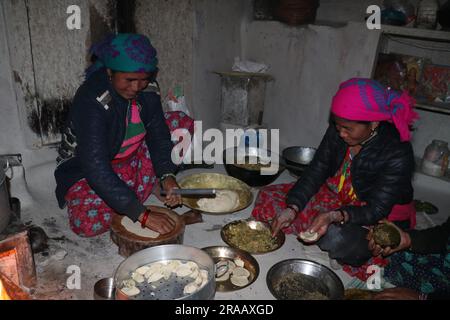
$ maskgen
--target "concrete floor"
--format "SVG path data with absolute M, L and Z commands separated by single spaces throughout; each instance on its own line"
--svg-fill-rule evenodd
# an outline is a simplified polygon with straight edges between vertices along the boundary
M 109 233 L 92 239 L 79 238 L 69 229 L 66 211 L 58 209 L 54 193 L 55 184 L 53 176 L 55 165 L 53 161 L 27 169 L 26 184 L 23 173 L 15 172 L 15 177 L 12 182 L 12 194 L 22 200 L 22 220 L 42 227 L 51 239 L 48 255 L 36 254 L 35 260 L 38 277 L 38 285 L 32 296 L 37 299 L 93 299 L 93 287 L 96 281 L 102 278 L 113 276 L 115 270 L 124 259 L 117 252 L 117 246 L 110 240 Z M 216 300 L 245 300 L 249 299 L 266 300 L 274 299 L 266 285 L 266 275 L 271 266 L 282 260 L 294 258 L 310 259 L 329 266 L 328 255 L 316 246 L 303 246 L 294 235 L 288 235 L 282 248 L 272 253 L 254 256 L 259 263 L 260 271 L 259 278 L 250 286 L 237 292 L 216 294 Z M 220 228 L 231 221 L 250 217 L 253 204 L 245 210 L 234 214 L 224 215 L 203 215 L 203 223 L 187 226 L 184 237 L 184 244 L 200 248 L 225 244 L 220 237 Z M 437 190 L 432 188 L 436 183 L 436 179 L 420 175 L 415 180 L 419 199 L 431 201 L 439 205 L 441 212 L 438 216 L 427 217 L 423 214 L 418 215 L 419 227 L 427 227 L 445 220 L 450 213 L 450 183 L 442 180 L 437 184 Z M 71 273 L 66 273 L 72 266 L 79 266 L 81 273 L 81 287 L 77 289 L 68 289 L 67 282 L 72 283 Z M 216 172 L 226 174 L 223 166 L 219 165 L 212 169 L 195 169 L 182 172 L 179 177 L 201 172 Z M 275 182 L 276 184 L 291 182 L 295 179 L 286 170 Z M 336 271 L 345 286 L 353 280 L 340 269 Z M 162 205 L 153 195 L 152 195 L 146 204 Z M 184 213 L 188 208 L 178 208 L 177 213 Z M 254 188 L 253 193 L 256 198 L 258 190 Z

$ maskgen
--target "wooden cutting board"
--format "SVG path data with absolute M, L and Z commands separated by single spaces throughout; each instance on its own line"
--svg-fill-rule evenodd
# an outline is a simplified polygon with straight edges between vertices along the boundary
M 149 206 L 150 210 L 167 214 L 171 219 L 175 221 L 175 226 L 172 231 L 156 238 L 148 238 L 137 235 L 128 231 L 121 223 L 124 216 L 115 214 L 113 216 L 111 228 L 111 239 L 119 247 L 119 254 L 124 257 L 127 257 L 138 251 L 155 246 L 167 244 L 182 244 L 186 224 L 187 225 L 202 222 L 202 217 L 200 212 L 195 210 L 191 210 L 179 216 L 175 211 L 163 207 Z

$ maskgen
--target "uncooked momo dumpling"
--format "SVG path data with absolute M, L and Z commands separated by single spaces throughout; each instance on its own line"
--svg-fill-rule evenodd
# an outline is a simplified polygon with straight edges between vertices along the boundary
M 236 276 L 234 274 L 231 278 L 231 283 L 236 286 L 241 287 L 242 287 L 246 286 L 249 282 L 248 277 L 242 276 Z
M 141 292 L 140 291 L 137 287 L 125 287 L 121 289 L 121 290 L 124 294 L 130 297 L 132 297 L 137 295 Z
M 308 231 L 304 232 L 301 232 L 299 236 L 301 239 L 306 241 L 313 242 L 317 240 L 319 235 L 318 234 L 317 232 L 312 233 Z
M 238 267 L 233 270 L 233 276 L 238 277 L 248 277 L 250 276 L 250 272 L 246 269 L 241 267 Z
M 136 272 L 135 271 L 132 275 L 132 279 L 136 282 L 138 283 L 142 283 L 146 280 L 145 279 L 143 275 Z
M 200 288 L 193 282 L 194 283 L 190 283 L 184 287 L 184 294 L 191 294 L 195 292 Z
M 192 270 L 187 264 L 181 264 L 175 271 L 176 275 L 179 277 L 186 277 L 192 274 L 193 271 Z

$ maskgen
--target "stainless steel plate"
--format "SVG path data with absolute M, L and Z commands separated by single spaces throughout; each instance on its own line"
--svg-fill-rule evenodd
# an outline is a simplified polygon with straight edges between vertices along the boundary
M 201 249 L 210 255 L 216 265 L 219 261 L 228 260 L 234 260 L 238 258 L 244 261 L 244 268 L 250 271 L 249 284 L 243 287 L 239 287 L 232 284 L 230 280 L 222 282 L 216 282 L 216 291 L 223 292 L 228 292 L 240 290 L 245 288 L 249 286 L 256 281 L 259 275 L 259 265 L 255 258 L 251 256 L 248 252 L 239 249 L 223 246 L 213 246 Z
M 291 275 L 300 274 L 311 277 L 316 283 L 316 287 L 322 289 L 319 291 L 326 291 L 324 292 L 320 292 L 331 300 L 340 300 L 344 298 L 344 287 L 342 282 L 336 274 L 329 268 L 313 261 L 301 259 L 288 259 L 280 262 L 271 267 L 271 268 L 267 274 L 266 281 L 268 287 L 273 296 L 278 299 L 283 299 L 283 295 L 278 289 L 280 282 L 288 276 Z M 302 289 L 308 290 L 306 287 Z
M 270 225 L 264 222 L 253 220 L 237 220 L 239 221 L 234 221 L 224 226 L 221 231 L 221 237 L 224 242 L 231 247 L 243 250 L 248 252 L 252 254 L 263 254 L 275 251 L 282 247 L 285 241 L 285 234 L 281 231 L 275 236 L 276 247 L 271 250 L 259 251 L 252 250 L 248 250 L 241 244 L 236 244 L 232 242 L 228 234 L 228 231 L 231 226 L 235 226 L 242 223 L 246 224 L 248 228 L 255 230 L 266 229 L 271 230 Z

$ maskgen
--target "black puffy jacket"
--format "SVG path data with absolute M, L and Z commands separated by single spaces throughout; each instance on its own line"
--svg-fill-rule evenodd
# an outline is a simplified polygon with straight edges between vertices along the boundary
M 365 201 L 367 205 L 359 207 L 355 206 L 349 206 L 341 208 L 349 214 L 349 223 L 360 225 L 371 225 L 388 216 L 394 205 L 410 203 L 413 199 L 413 190 L 411 181 L 415 166 L 412 145 L 408 142 L 401 142 L 397 130 L 393 125 L 383 121 L 378 128 L 378 135 L 364 145 L 359 154 L 354 157 L 351 167 L 352 183 L 359 200 Z M 294 204 L 302 210 L 311 198 L 328 179 L 337 173 L 345 157 L 347 145 L 340 137 L 334 125 L 330 125 L 320 145 L 312 162 L 295 185 L 288 194 L 287 204 Z
M 106 69 L 101 69 L 92 75 L 78 90 L 74 98 L 69 114 L 66 128 L 63 135 L 63 141 L 59 151 L 58 165 L 55 172 L 55 176 L 57 184 L 56 195 L 61 209 L 65 206 L 65 196 L 70 187 L 78 181 L 85 178 L 97 195 L 104 200 L 107 205 L 117 212 L 129 216 L 132 220 L 136 221 L 145 208 L 140 202 L 134 192 L 117 175 L 113 170 L 111 162 L 120 150 L 126 131 L 126 118 L 129 102 L 117 94 L 108 80 Z M 147 132 L 145 139 L 152 159 L 153 166 L 157 176 L 175 172 L 177 168 L 171 160 L 171 154 L 173 146 L 169 129 L 165 122 L 159 94 L 150 83 L 148 88 L 138 94 L 137 99 L 142 107 L 140 115 Z

